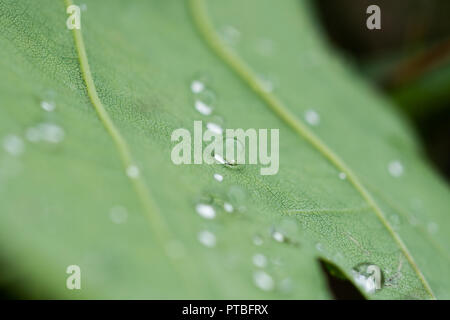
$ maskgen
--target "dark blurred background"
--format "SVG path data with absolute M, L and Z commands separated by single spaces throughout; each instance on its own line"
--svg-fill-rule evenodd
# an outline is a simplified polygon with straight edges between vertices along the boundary
M 389 95 L 415 126 L 427 153 L 437 169 L 449 180 L 450 176 L 450 19 L 450 0 L 314 0 L 316 11 L 332 44 L 355 61 L 358 68 L 382 90 Z M 366 10 L 369 5 L 378 5 L 381 10 L 381 30 L 368 30 L 366 26 Z

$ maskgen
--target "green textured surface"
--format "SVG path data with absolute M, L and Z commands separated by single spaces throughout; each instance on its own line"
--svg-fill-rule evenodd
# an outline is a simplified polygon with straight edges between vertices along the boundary
M 321 116 L 320 125 L 311 128 L 348 166 L 372 195 L 397 235 L 402 239 L 417 264 L 415 271 L 389 232 L 349 181 L 338 179 L 339 171 L 317 149 L 295 132 L 208 47 L 195 25 L 186 1 L 85 1 L 88 11 L 82 11 L 82 31 L 90 65 L 99 96 L 118 129 L 125 139 L 169 231 L 184 248 L 185 255 L 178 259 L 166 254 L 167 245 L 156 237 L 120 161 L 117 150 L 89 101 L 71 31 L 67 27 L 64 1 L 0 1 L 0 138 L 12 134 L 23 137 L 26 129 L 44 121 L 60 124 L 66 134 L 63 142 L 51 147 L 44 143 L 26 143 L 24 153 L 16 158 L 0 149 L 0 253 L 12 283 L 19 283 L 26 295 L 68 298 L 254 298 L 322 299 L 331 297 L 318 264 L 318 257 L 332 261 L 351 279 L 351 269 L 362 262 L 379 265 L 388 279 L 400 267 L 401 276 L 393 286 L 386 287 L 367 298 L 432 298 L 417 275 L 417 269 L 423 274 L 437 298 L 449 298 L 449 189 L 425 162 L 412 131 L 390 105 L 328 51 L 322 42 L 310 9 L 305 1 L 233 0 L 229 1 L 207 0 L 209 15 L 217 29 L 230 25 L 240 31 L 240 39 L 233 49 L 257 73 L 276 79 L 274 94 L 301 120 L 308 109 L 315 109 Z M 280 170 L 276 176 L 260 176 L 259 167 L 246 165 L 234 170 L 217 165 L 175 166 L 170 160 L 172 130 L 182 127 L 192 130 L 194 120 L 209 120 L 194 109 L 194 99 L 188 85 L 199 74 L 209 75 L 216 98 L 214 114 L 223 118 L 225 128 L 280 128 Z M 246 210 L 229 214 L 218 208 L 218 217 L 212 221 L 204 221 L 195 211 L 196 201 L 209 194 L 218 203 L 228 200 L 236 206 L 245 205 Z M 262 253 L 270 259 L 266 271 L 275 280 L 276 288 L 268 293 L 258 289 L 253 281 L 252 255 Z M 66 266 L 78 264 L 82 271 L 82 291 L 70 291 L 65 288 Z M 129 215 L 126 223 L 118 225 L 111 223 L 108 211 L 117 204 L 126 207 Z M 197 232 L 207 229 L 215 233 L 217 240 L 216 248 L 206 248 L 197 242 Z M 48 89 L 56 92 L 56 110 L 48 114 L 40 108 L 40 103 Z M 387 167 L 392 160 L 400 160 L 406 170 L 398 179 L 390 175 Z M 273 51 L 268 57 L 257 50 L 262 38 L 273 42 Z M 273 226 L 286 234 L 289 242 L 279 243 L 269 237 Z M 229 191 L 238 187 L 247 195 L 242 201 L 231 196 Z M 256 233 L 264 239 L 263 246 L 255 246 L 251 240 Z M 215 172 L 225 176 L 221 183 L 212 179 Z M 301 210 L 315 213 L 291 215 L 289 210 Z M 287 277 L 293 288 L 285 291 L 282 285 Z

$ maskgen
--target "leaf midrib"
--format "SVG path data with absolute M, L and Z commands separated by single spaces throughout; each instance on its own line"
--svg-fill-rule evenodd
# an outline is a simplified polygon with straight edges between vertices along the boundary
M 364 185 L 360 181 L 356 175 L 337 154 L 332 151 L 322 140 L 311 131 L 272 93 L 265 90 L 258 80 L 257 76 L 249 66 L 236 54 L 225 45 L 223 43 L 209 18 L 204 0 L 190 0 L 189 4 L 194 23 L 207 44 L 219 57 L 222 60 L 267 104 L 270 109 L 300 136 L 306 140 L 332 164 L 339 170 L 347 174 L 347 179 L 361 196 L 367 203 L 390 234 L 405 256 L 408 262 L 421 281 L 423 286 L 432 299 L 436 299 L 435 295 L 405 244 L 389 223 L 384 214 Z

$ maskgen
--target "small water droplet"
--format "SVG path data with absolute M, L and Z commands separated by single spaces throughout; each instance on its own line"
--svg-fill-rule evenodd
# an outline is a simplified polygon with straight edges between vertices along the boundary
M 42 101 L 41 104 L 41 108 L 46 111 L 49 112 L 51 112 L 55 110 L 55 103 L 52 101 Z
M 253 263 L 256 267 L 263 268 L 267 266 L 267 257 L 262 254 L 255 254 L 254 256 L 253 254 L 252 261 Z
M 215 246 L 216 244 L 216 237 L 212 232 L 208 231 L 205 230 L 198 233 L 198 239 L 200 243 L 207 247 L 211 248 Z
M 25 135 L 27 139 L 31 142 L 35 142 L 42 141 L 55 144 L 60 143 L 65 137 L 65 133 L 63 129 L 58 125 L 51 123 L 40 123 L 35 127 L 31 127 L 27 129 Z
M 393 160 L 395 161 L 391 161 L 388 165 L 388 170 L 391 176 L 396 177 L 400 177 L 404 172 L 404 168 L 402 164 L 399 160 Z
M 21 155 L 24 151 L 25 150 L 25 146 L 22 139 L 18 136 L 16 135 L 10 134 L 3 138 L 3 148 L 4 148 L 6 152 L 13 156 L 17 156 Z
M 352 273 L 355 282 L 359 286 L 367 293 L 373 293 L 377 290 L 381 289 L 383 282 L 383 274 L 381 270 L 378 266 L 372 264 L 366 263 L 362 263 L 353 268 Z
M 226 202 L 224 204 L 224 210 L 229 213 L 232 213 L 234 210 L 233 206 L 230 203 Z
M 253 244 L 257 246 L 261 246 L 263 244 L 263 240 L 260 236 L 256 235 L 253 238 Z
M 312 110 L 307 110 L 305 113 L 305 118 L 306 122 L 312 126 L 317 126 L 320 122 L 320 116 L 316 111 Z
M 140 172 L 138 167 L 135 165 L 130 165 L 126 170 L 127 175 L 129 178 L 136 179 L 138 177 L 139 177 Z
M 217 135 L 222 135 L 223 131 L 222 127 L 221 126 L 217 124 L 212 122 L 208 122 L 206 126 L 208 130 Z
M 226 42 L 229 45 L 233 46 L 237 44 L 239 40 L 241 35 L 240 31 L 235 28 L 235 27 L 228 25 L 222 27 L 219 32 L 221 37 L 225 43 Z
M 111 219 L 113 223 L 118 224 L 122 224 L 126 222 L 128 217 L 128 213 L 126 208 L 122 206 L 116 206 L 112 208 L 111 207 L 109 214 Z
M 202 101 L 198 100 L 196 100 L 195 103 L 195 107 L 197 111 L 204 115 L 210 115 L 212 112 L 212 107 L 208 105 Z
M 191 84 L 191 91 L 195 94 L 197 94 L 201 92 L 205 89 L 205 84 L 202 82 L 198 80 L 194 80 Z
M 323 247 L 321 243 L 316 243 L 316 245 L 315 246 L 318 251 L 322 252 L 323 251 Z
M 345 180 L 347 177 L 346 173 L 345 172 L 341 172 L 339 173 L 339 177 L 341 180 Z
M 437 233 L 439 228 L 438 224 L 434 223 L 435 222 L 430 222 L 429 224 L 428 222 L 427 228 L 428 232 L 432 234 L 433 234 Z
M 224 150 L 217 150 L 214 154 L 214 158 L 217 163 L 230 167 L 234 167 L 238 166 L 239 162 L 245 162 L 244 155 L 245 155 L 244 151 L 244 147 L 240 141 L 236 139 L 232 138 L 226 138 L 224 142 Z M 232 155 L 227 154 L 227 150 L 234 150 Z
M 259 81 L 262 87 L 263 91 L 268 92 L 273 92 L 275 88 L 275 82 L 271 77 L 263 75 L 258 75 Z
M 272 237 L 275 241 L 280 242 L 284 242 L 285 238 L 283 234 L 281 232 L 277 231 L 273 231 L 272 233 Z
M 264 291 L 270 291 L 274 289 L 274 281 L 270 275 L 263 271 L 259 270 L 259 271 L 254 272 L 253 277 L 254 282 L 257 287 Z
M 222 182 L 223 180 L 223 176 L 221 174 L 215 173 L 214 175 L 214 179 L 219 182 Z
M 201 203 L 196 205 L 196 210 L 198 214 L 202 217 L 206 219 L 214 219 L 216 215 L 215 209 L 210 205 Z
M 279 286 L 281 292 L 285 293 L 289 293 L 293 291 L 293 282 L 291 278 L 284 278 L 286 279 L 281 280 Z

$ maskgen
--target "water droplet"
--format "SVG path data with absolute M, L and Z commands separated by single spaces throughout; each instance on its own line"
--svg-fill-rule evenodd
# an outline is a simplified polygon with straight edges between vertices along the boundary
M 126 208 L 122 206 L 116 206 L 112 208 L 111 209 L 109 213 L 111 221 L 116 224 L 121 224 L 126 222 L 128 217 L 128 213 Z
M 257 246 L 261 246 L 263 244 L 263 240 L 260 236 L 256 235 L 253 238 L 253 244 Z
M 254 282 L 257 287 L 264 291 L 270 291 L 274 289 L 274 282 L 271 276 L 265 272 L 260 270 L 255 272 L 254 271 L 253 278 Z
M 428 222 L 427 228 L 428 232 L 432 234 L 433 234 L 437 233 L 439 228 L 438 224 L 434 223 L 435 222 L 430 222 L 429 224 Z
M 207 247 L 211 248 L 215 246 L 216 244 L 216 237 L 212 232 L 208 231 L 205 230 L 198 233 L 198 239 L 200 243 Z
M 202 217 L 206 219 L 214 219 L 216 215 L 216 213 L 214 209 L 211 205 L 201 203 L 196 205 L 196 210 L 198 214 Z
M 383 282 L 383 274 L 381 270 L 378 266 L 372 264 L 366 263 L 362 263 L 353 268 L 352 273 L 355 282 L 359 286 L 367 293 L 373 293 L 377 290 L 381 289 Z
M 194 80 L 191 84 L 191 91 L 195 94 L 197 94 L 201 92 L 205 89 L 205 84 L 202 82 L 198 80 Z
M 41 104 L 41 108 L 46 111 L 49 112 L 51 112 L 55 110 L 55 103 L 52 101 L 42 101 Z
M 279 285 L 280 289 L 281 292 L 285 293 L 289 293 L 293 291 L 293 282 L 291 278 L 286 278 L 282 280 L 281 280 Z
M 139 177 L 140 172 L 138 167 L 135 165 L 130 165 L 126 170 L 127 176 L 130 178 L 134 179 L 138 177 Z
M 267 257 L 262 254 L 255 254 L 254 256 L 253 254 L 252 261 L 253 263 L 256 267 L 263 268 L 267 266 Z
M 277 231 L 273 231 L 272 234 L 273 239 L 278 242 L 284 242 L 285 238 L 283 234 L 281 232 Z
M 316 245 L 315 246 L 318 251 L 322 252 L 323 251 L 323 247 L 321 243 L 316 243 Z
M 239 40 L 241 35 L 240 31 L 235 28 L 235 27 L 228 25 L 222 27 L 219 32 L 221 37 L 225 43 L 226 42 L 229 45 L 233 46 L 237 44 Z
M 275 81 L 271 78 L 267 76 L 263 75 L 258 75 L 259 81 L 262 87 L 263 91 L 268 92 L 273 92 L 275 88 Z
M 399 160 L 393 160 L 395 161 L 391 161 L 388 165 L 388 170 L 391 176 L 396 177 L 400 177 L 404 172 L 404 168 L 402 164 Z
M 65 137 L 65 133 L 63 129 L 58 125 L 51 123 L 40 123 L 35 127 L 31 127 L 27 129 L 25 135 L 27 139 L 31 142 L 45 141 L 46 142 L 56 144 L 61 142 Z
M 221 174 L 215 173 L 214 175 L 214 179 L 219 182 L 222 182 L 223 180 L 223 176 Z
M 242 211 L 241 212 L 246 210 L 245 204 L 247 196 L 245 190 L 239 186 L 235 185 L 232 185 L 228 191 L 228 198 L 230 202 L 234 204 L 238 211 Z
M 305 118 L 306 122 L 312 126 L 315 126 L 319 124 L 320 122 L 320 117 L 318 113 L 316 111 L 312 110 L 307 110 L 305 113 Z
M 10 155 L 17 156 L 21 155 L 24 151 L 25 150 L 25 146 L 22 139 L 20 137 L 16 135 L 11 134 L 4 137 L 3 142 L 3 146 L 6 152 L 8 152 Z
M 232 138 L 226 138 L 224 142 L 224 150 L 216 150 L 214 157 L 217 163 L 225 165 L 231 167 L 238 166 L 239 162 L 243 162 L 245 161 L 244 157 L 245 155 L 244 151 L 244 147 L 240 141 L 236 139 Z M 232 155 L 227 154 L 227 150 L 234 150 Z
M 222 127 L 221 126 L 217 124 L 212 122 L 208 122 L 206 126 L 208 130 L 217 135 L 222 135 L 223 131 Z
M 229 213 L 232 213 L 234 210 L 233 206 L 230 203 L 226 202 L 224 204 L 224 210 Z
M 345 180 L 347 177 L 346 173 L 345 172 L 341 172 L 339 173 L 339 177 L 341 180 Z
M 195 103 L 195 107 L 197 111 L 204 115 L 210 115 L 212 112 L 212 107 L 208 105 L 202 101 L 198 100 L 196 100 Z

